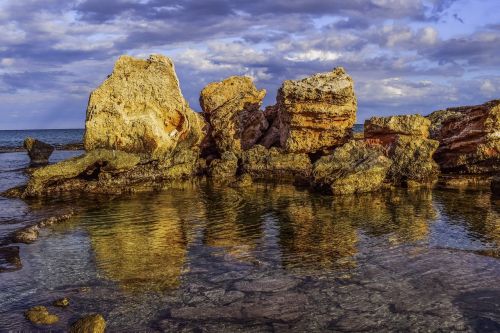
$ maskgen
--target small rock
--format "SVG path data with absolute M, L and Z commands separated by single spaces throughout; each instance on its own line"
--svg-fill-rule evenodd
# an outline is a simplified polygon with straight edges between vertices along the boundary
M 54 147 L 51 145 L 30 137 L 27 137 L 24 142 L 24 147 L 28 152 L 31 161 L 30 164 L 32 166 L 37 166 L 44 165 L 48 164 L 50 156 L 54 150 Z
M 57 300 L 53 302 L 54 306 L 61 307 L 66 307 L 70 305 L 69 299 L 65 297 Z
M 45 306 L 36 306 L 31 308 L 27 311 L 25 313 L 26 318 L 33 323 L 39 325 L 49 325 L 57 323 L 59 320 L 58 316 L 53 314 L 50 314 Z
M 73 324 L 72 324 L 69 333 L 101 333 L 105 332 L 106 322 L 102 315 L 98 314 L 94 314 L 92 315 L 88 315 L 78 320 Z
M 32 226 L 16 231 L 13 236 L 13 240 L 15 243 L 19 243 L 30 244 L 36 241 L 39 235 L 39 230 L 38 226 L 34 225 L 36 226 Z

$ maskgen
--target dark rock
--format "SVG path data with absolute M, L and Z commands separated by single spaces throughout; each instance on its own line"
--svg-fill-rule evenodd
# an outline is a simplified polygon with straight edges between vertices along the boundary
M 492 194 L 496 197 L 500 197 L 500 175 L 497 175 L 493 177 L 491 181 L 491 188 Z
M 22 264 L 19 255 L 19 246 L 7 246 L 5 247 L 0 247 L 0 273 L 5 272 L 9 272 L 18 270 L 22 268 Z
M 23 146 L 27 151 L 30 158 L 30 166 L 39 166 L 48 164 L 50 156 L 54 150 L 53 146 L 36 139 L 29 137 L 25 139 Z

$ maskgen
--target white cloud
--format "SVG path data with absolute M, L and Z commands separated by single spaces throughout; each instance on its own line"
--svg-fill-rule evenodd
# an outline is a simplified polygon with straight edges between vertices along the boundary
M 321 62 L 338 60 L 341 56 L 341 53 L 337 52 L 330 51 L 316 50 L 309 50 L 309 51 L 294 53 L 284 56 L 285 59 L 290 61 L 297 62 L 322 61 Z

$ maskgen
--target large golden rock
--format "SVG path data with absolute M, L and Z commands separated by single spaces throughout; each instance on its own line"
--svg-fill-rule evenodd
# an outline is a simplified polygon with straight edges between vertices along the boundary
M 494 100 L 481 105 L 452 108 L 435 112 L 427 117 L 433 122 L 435 128 L 432 138 L 439 141 L 439 147 L 435 154 L 435 159 L 443 171 L 478 174 L 491 174 L 500 172 L 500 100 Z
M 85 127 L 84 146 L 87 151 L 100 148 L 121 150 L 127 152 L 140 154 L 149 158 L 160 160 L 170 155 L 180 142 L 187 141 L 187 146 L 197 145 L 203 138 L 204 121 L 200 115 L 191 110 L 180 89 L 173 63 L 169 58 L 159 55 L 153 55 L 147 60 L 138 59 L 128 56 L 121 56 L 116 63 L 112 73 L 103 84 L 91 93 L 88 105 Z
M 269 125 L 264 114 L 259 108 L 266 93 L 265 89 L 257 90 L 251 78 L 243 76 L 232 76 L 220 82 L 214 82 L 209 84 L 201 91 L 200 102 L 205 117 L 210 124 L 211 129 L 211 133 L 218 151 L 221 153 L 229 151 L 237 153 L 250 148 L 257 142 Z
M 356 117 L 357 104 L 354 89 L 353 81 L 346 73 L 343 68 L 339 67 L 330 72 L 316 74 L 301 80 L 286 80 L 278 91 L 277 106 L 279 110 L 280 128 L 280 143 L 282 148 L 289 152 L 296 152 L 309 153 L 324 150 L 328 150 L 344 143 L 352 136 L 352 130 Z

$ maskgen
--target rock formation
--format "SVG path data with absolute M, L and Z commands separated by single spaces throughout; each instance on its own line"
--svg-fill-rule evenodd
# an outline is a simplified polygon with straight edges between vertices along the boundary
M 36 139 L 29 137 L 25 139 L 23 146 L 27 151 L 30 158 L 30 166 L 39 166 L 48 164 L 50 156 L 54 150 L 53 146 Z
M 353 140 L 334 150 L 333 154 L 322 157 L 314 163 L 313 176 L 315 184 L 323 188 L 329 188 L 334 195 L 368 192 L 375 191 L 381 188 L 392 162 L 384 154 L 382 147 L 372 147 L 362 141 L 357 141 Z
M 279 90 L 277 98 L 277 105 L 280 123 L 280 145 L 288 152 L 296 152 L 311 153 L 324 150 L 329 150 L 346 142 L 352 136 L 352 128 L 355 122 L 357 105 L 352 79 L 347 75 L 343 68 L 339 67 L 330 72 L 317 74 L 298 81 L 289 80 L 285 81 Z
M 405 115 L 401 116 L 381 117 L 373 117 L 366 121 L 364 127 L 364 140 L 370 144 L 379 144 L 385 147 L 387 154 L 393 162 L 389 170 L 388 175 L 389 180 L 396 184 L 404 184 L 408 186 L 423 184 L 432 184 L 436 179 L 439 172 L 438 166 L 433 159 L 433 155 L 437 148 L 439 143 L 428 138 L 431 122 L 427 119 L 419 115 Z
M 234 153 L 228 151 L 223 153 L 220 159 L 213 160 L 209 167 L 208 172 L 211 177 L 215 179 L 222 179 L 234 177 L 236 176 L 238 165 L 238 159 Z
M 205 124 L 201 116 L 192 110 L 182 95 L 172 61 L 168 58 L 160 55 L 153 55 L 147 60 L 138 59 L 128 56 L 123 56 L 118 59 L 112 73 L 103 84 L 91 93 L 88 105 L 85 127 L 84 147 L 88 151 L 99 149 L 119 150 L 131 153 L 135 153 L 151 159 L 163 159 L 171 154 L 182 141 L 187 147 L 194 146 L 200 143 L 204 136 L 203 129 Z
M 443 172 L 448 172 L 472 174 L 491 174 L 500 172 L 500 100 L 494 100 L 481 105 L 452 108 L 434 112 L 427 117 L 433 122 L 433 129 L 432 138 L 439 141 L 439 147 L 435 154 L 435 159 Z
M 202 91 L 200 97 L 200 102 L 205 118 L 209 122 L 211 129 L 211 135 L 220 154 L 230 151 L 239 154 L 242 150 L 246 150 L 250 148 L 257 142 L 269 125 L 264 114 L 259 108 L 266 93 L 266 90 L 257 90 L 250 77 L 240 76 L 232 76 L 220 82 L 209 83 Z

